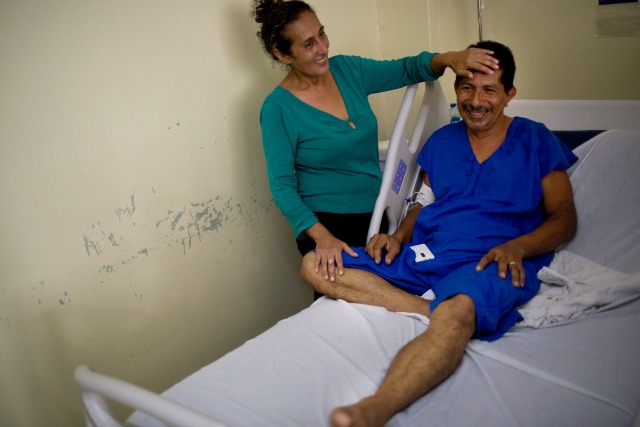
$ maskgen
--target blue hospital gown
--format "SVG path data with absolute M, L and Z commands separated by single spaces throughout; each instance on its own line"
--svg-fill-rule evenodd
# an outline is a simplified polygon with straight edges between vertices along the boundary
M 354 258 L 344 254 L 345 266 L 371 271 L 403 290 L 419 296 L 431 288 L 437 297 L 429 307 L 433 311 L 440 302 L 460 293 L 468 295 L 473 299 L 476 309 L 477 337 L 488 341 L 497 339 L 522 318 L 516 309 L 538 293 L 540 283 L 536 276 L 538 270 L 551 262 L 553 251 L 526 259 L 523 263 L 526 276 L 525 286 L 521 288 L 514 287 L 509 276 L 505 281 L 498 276 L 496 262 L 492 263 L 480 272 L 475 271 L 476 264 L 491 248 L 536 229 L 546 218 L 543 209 L 541 179 L 551 171 L 568 169 L 577 159 L 545 126 L 527 119 L 516 117 L 510 125 L 504 142 L 484 163 L 478 163 L 470 145 L 464 122 L 449 125 L 435 132 L 418 155 L 417 163 L 427 172 L 436 201 L 422 209 L 416 221 L 412 242 L 403 246 L 402 251 L 391 265 L 377 264 L 360 248 L 356 249 L 360 257 Z M 435 258 L 418 262 L 411 246 L 425 243 Z

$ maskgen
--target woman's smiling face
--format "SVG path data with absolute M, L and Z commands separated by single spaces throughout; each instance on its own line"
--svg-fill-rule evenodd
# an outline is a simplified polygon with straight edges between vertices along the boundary
M 310 77 L 314 77 L 321 76 L 327 73 L 329 69 L 328 61 L 329 41 L 323 26 L 314 12 L 303 12 L 297 20 L 289 24 L 285 31 L 285 35 L 292 41 L 290 54 L 276 53 L 280 61 L 288 65 L 295 71 Z

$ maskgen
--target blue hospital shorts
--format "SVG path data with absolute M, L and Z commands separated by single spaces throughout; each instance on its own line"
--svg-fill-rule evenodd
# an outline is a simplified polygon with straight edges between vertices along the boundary
M 475 337 L 487 341 L 497 340 L 522 318 L 517 308 L 535 296 L 541 285 L 536 276 L 538 269 L 534 264 L 525 260 L 524 265 L 526 278 L 524 287 L 519 288 L 512 285 L 510 275 L 504 280 L 498 276 L 497 263 L 493 262 L 481 271 L 474 270 L 482 255 L 459 253 L 454 251 L 440 255 L 433 259 L 416 262 L 416 253 L 407 244 L 389 266 L 384 261 L 378 264 L 361 248 L 354 248 L 359 257 L 353 257 L 343 252 L 344 267 L 368 271 L 384 279 L 396 287 L 412 294 L 420 296 L 431 289 L 437 297 L 429 304 L 432 313 L 440 303 L 458 294 L 468 295 L 474 302 L 476 313 L 476 330 Z

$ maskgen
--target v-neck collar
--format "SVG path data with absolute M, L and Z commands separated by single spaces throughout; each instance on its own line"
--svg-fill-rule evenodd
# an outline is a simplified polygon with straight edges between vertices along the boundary
M 477 158 L 471 144 L 471 140 L 468 134 L 467 135 L 466 126 L 464 129 L 465 134 L 468 148 L 470 155 L 474 162 L 474 166 L 481 167 L 485 164 L 497 154 L 502 151 L 504 146 L 510 144 L 512 129 L 518 117 L 514 117 L 508 127 L 504 139 L 500 145 L 485 159 L 481 163 Z
M 347 100 L 344 96 L 342 91 L 340 87 L 339 81 L 333 73 L 329 71 L 334 80 L 334 81 L 342 99 L 347 113 L 347 119 L 345 120 L 337 116 L 317 108 L 310 104 L 302 100 L 289 90 L 279 85 L 276 88 L 276 90 L 282 91 L 290 97 L 294 99 L 301 105 L 305 106 L 308 108 L 321 113 L 338 121 L 344 124 L 353 129 L 356 129 L 355 122 L 352 126 L 353 118 L 350 106 Z

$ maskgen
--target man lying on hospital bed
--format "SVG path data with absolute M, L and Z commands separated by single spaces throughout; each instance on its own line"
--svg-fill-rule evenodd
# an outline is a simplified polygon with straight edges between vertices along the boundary
M 489 75 L 475 70 L 472 77 L 457 77 L 454 86 L 462 121 L 443 127 L 431 136 L 418 156 L 418 163 L 425 172 L 423 190 L 434 201 L 411 210 L 393 235 L 374 235 L 365 248 L 356 248 L 357 258 L 344 253 L 341 261 L 327 272 L 316 270 L 313 253 L 304 257 L 301 273 L 303 278 L 314 290 L 336 299 L 385 307 L 391 311 L 416 313 L 426 316 L 429 322 L 427 330 L 406 345 L 396 356 L 376 393 L 352 405 L 335 409 L 330 416 L 333 426 L 382 426 L 395 414 L 434 388 L 455 371 L 471 338 L 496 340 L 522 318 L 516 308 L 534 297 L 540 286 L 536 271 L 550 263 L 555 248 L 575 235 L 577 221 L 571 185 L 566 171 L 578 158 L 560 143 L 544 125 L 520 117 L 512 118 L 504 115 L 504 109 L 517 92 L 514 86 L 515 62 L 511 51 L 504 45 L 494 42 L 480 42 L 472 46 L 492 50 L 501 67 Z M 429 290 L 435 299 L 421 298 Z

